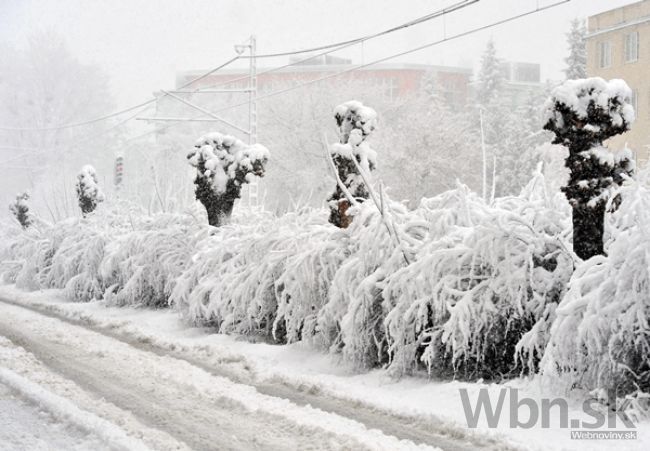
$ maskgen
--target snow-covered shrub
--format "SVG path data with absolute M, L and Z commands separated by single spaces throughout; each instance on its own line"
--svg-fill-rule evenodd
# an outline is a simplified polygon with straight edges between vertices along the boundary
M 608 82 L 600 78 L 569 80 L 554 90 L 546 105 L 546 123 L 544 127 L 555 134 L 554 144 L 561 144 L 570 149 L 566 164 L 570 171 L 570 178 L 563 190 L 573 209 L 573 248 L 577 255 L 583 259 L 603 254 L 603 242 L 605 207 L 613 192 L 634 169 L 634 163 L 629 151 L 614 155 L 603 145 L 603 141 L 628 130 L 635 119 L 635 113 L 631 103 L 632 91 L 623 80 L 615 79 Z
M 105 197 L 99 186 L 96 172 L 93 166 L 89 165 L 84 165 L 77 176 L 77 181 L 75 186 L 78 199 L 78 203 L 84 217 L 95 210 L 98 204 L 104 201 Z
M 447 193 L 437 200 L 424 200 L 420 209 L 435 208 L 421 215 L 439 219 L 416 256 L 415 261 L 387 277 L 383 292 L 391 369 L 399 373 L 408 372 L 421 362 L 431 371 L 469 378 L 505 376 L 516 368 L 515 349 L 518 342 L 541 318 L 552 315 L 554 307 L 560 299 L 573 268 L 572 256 L 563 243 L 562 234 L 567 225 L 566 218 L 555 210 L 544 194 L 542 175 L 538 174 L 521 196 L 499 199 L 494 206 L 487 206 L 480 197 L 459 188 L 455 193 Z M 530 339 L 545 342 L 543 334 Z
M 109 304 L 120 305 L 142 305 L 156 307 L 167 306 L 168 300 L 177 279 L 190 261 L 198 242 L 208 234 L 207 229 L 199 225 L 191 216 L 175 215 L 157 215 L 151 227 L 144 230 L 137 230 L 121 235 L 107 244 L 104 257 L 99 268 L 100 275 L 106 288 L 104 298 Z
M 33 222 L 29 210 L 29 206 L 27 201 L 29 200 L 29 194 L 25 192 L 24 193 L 18 194 L 14 203 L 10 204 L 9 209 L 23 229 L 27 229 Z
M 6 278 L 16 283 L 19 288 L 31 290 L 49 288 L 64 288 L 68 297 L 74 300 L 89 300 L 102 294 L 101 286 L 97 269 L 103 257 L 103 250 L 110 237 L 109 230 L 101 220 L 80 220 L 71 218 L 52 225 L 40 227 L 40 230 L 17 237 L 16 241 L 4 251 L 11 250 L 17 263 L 14 275 Z
M 241 194 L 242 185 L 252 182 L 256 176 L 263 178 L 270 151 L 260 144 L 247 145 L 235 137 L 214 132 L 205 135 L 198 139 L 194 147 L 187 156 L 190 165 L 197 170 L 194 182 L 196 186 L 196 199 L 200 201 L 206 209 L 210 225 L 217 226 L 223 225 L 231 216 L 235 200 L 239 198 Z
M 569 289 L 556 311 L 557 318 L 551 329 L 551 336 L 542 361 L 542 369 L 545 376 L 560 376 L 571 385 L 589 390 L 598 389 L 616 389 L 619 395 L 635 392 L 650 394 L 650 271 L 650 190 L 647 185 L 631 180 L 622 190 L 622 202 L 616 212 L 612 215 L 610 228 L 611 236 L 605 246 L 607 256 L 598 256 L 581 263 L 570 280 Z
M 426 233 L 427 223 L 415 214 L 409 212 L 402 204 L 390 202 L 390 213 L 383 218 L 380 212 L 372 202 L 366 202 L 354 211 L 355 219 L 346 231 L 349 257 L 340 265 L 332 280 L 327 303 L 318 316 L 318 331 L 321 344 L 328 346 L 332 352 L 342 352 L 343 357 L 358 367 L 365 368 L 376 366 L 386 361 L 386 342 L 383 323 L 386 313 L 382 306 L 383 296 L 383 281 L 391 274 L 404 266 L 412 255 Z M 387 226 L 394 227 L 389 232 Z
M 76 223 L 76 220 L 69 220 L 51 226 L 44 229 L 35 234 L 22 237 L 23 248 L 17 251 L 24 256 L 20 268 L 15 277 L 16 287 L 27 290 L 33 290 L 51 287 L 50 274 L 52 268 L 53 260 L 59 247 L 67 235 L 70 231 L 69 225 Z M 63 288 L 62 284 L 59 288 Z
M 0 283 L 16 283 L 16 280 L 23 271 L 26 261 L 34 255 L 37 245 L 39 237 L 39 231 L 33 228 L 26 229 L 21 229 L 12 224 L 3 229 L 2 244 L 0 247 Z
M 354 160 L 364 172 L 366 177 L 376 168 L 376 153 L 369 145 L 366 140 L 377 127 L 377 113 L 372 108 L 368 107 L 357 101 L 350 101 L 336 107 L 334 114 L 339 134 L 339 142 L 330 146 L 330 153 L 340 181 L 345 186 L 347 193 L 338 183 L 334 192 L 328 199 L 330 210 L 329 222 L 341 228 L 348 227 L 352 219 L 347 212 L 351 205 L 348 195 L 361 202 L 369 197 L 368 190 Z
M 338 230 L 324 222 L 321 210 L 308 210 L 276 218 L 267 213 L 259 213 L 254 221 L 224 226 L 201 242 L 189 268 L 179 277 L 170 300 L 190 322 L 217 326 L 220 331 L 274 336 L 277 341 L 294 341 L 313 333 L 316 315 L 327 296 L 327 289 L 336 267 L 345 256 L 345 241 Z

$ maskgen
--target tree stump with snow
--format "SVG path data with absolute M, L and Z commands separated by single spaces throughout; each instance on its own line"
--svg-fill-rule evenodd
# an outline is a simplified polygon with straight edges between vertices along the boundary
M 195 193 L 196 197 L 205 207 L 210 225 L 218 227 L 226 223 L 231 216 L 236 198 L 240 198 L 242 186 L 253 181 L 254 177 L 263 177 L 270 152 L 261 144 L 247 145 L 235 137 L 214 132 L 205 135 L 198 140 L 193 149 L 187 156 L 189 163 L 197 170 L 194 182 L 196 186 Z
M 569 80 L 554 90 L 546 106 L 546 123 L 544 128 L 556 134 L 553 143 L 566 146 L 570 151 L 565 163 L 570 172 L 570 177 L 566 186 L 562 188 L 573 210 L 573 245 L 575 253 L 582 259 L 604 254 L 603 244 L 604 220 L 607 203 L 614 194 L 615 189 L 635 170 L 631 152 L 627 149 L 615 155 L 603 145 L 603 141 L 628 130 L 635 119 L 634 110 L 631 104 L 632 91 L 623 80 L 614 79 L 608 82 L 600 78 L 589 79 Z
M 350 195 L 358 202 L 362 202 L 369 197 L 369 192 L 353 159 L 354 158 L 367 177 L 376 167 L 376 153 L 368 144 L 366 140 L 377 127 L 377 115 L 374 109 L 368 107 L 357 101 L 350 101 L 338 106 L 335 110 L 334 115 L 339 131 L 340 142 L 331 146 L 330 151 L 338 176 Z M 352 223 L 352 216 L 348 213 L 351 203 L 342 187 L 337 183 L 335 191 L 328 199 L 330 211 L 329 223 L 341 228 L 346 228 Z
M 84 165 L 77 176 L 76 189 L 78 199 L 78 203 L 84 217 L 93 212 L 96 208 L 98 204 L 104 201 L 105 197 L 99 186 L 96 172 L 93 166 L 89 165 Z
M 29 199 L 29 194 L 25 192 L 24 193 L 18 194 L 14 203 L 10 204 L 9 208 L 11 212 L 19 223 L 23 229 L 27 229 L 33 222 L 29 211 L 29 207 L 27 202 Z

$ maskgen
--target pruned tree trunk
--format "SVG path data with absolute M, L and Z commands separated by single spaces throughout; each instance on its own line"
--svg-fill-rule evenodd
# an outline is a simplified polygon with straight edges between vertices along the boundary
M 581 259 L 585 260 L 593 256 L 604 254 L 603 241 L 604 232 L 605 204 L 602 204 L 595 207 L 588 207 L 584 205 L 578 205 L 573 207 L 572 217 L 573 225 L 573 245 L 574 251 Z
M 224 193 L 216 193 L 210 184 L 208 179 L 201 177 L 197 177 L 195 181 L 196 187 L 196 197 L 203 205 L 206 210 L 209 224 L 212 226 L 219 227 L 229 222 L 231 216 L 234 208 L 235 200 L 241 195 L 239 191 L 233 183 L 228 183 L 228 187 Z

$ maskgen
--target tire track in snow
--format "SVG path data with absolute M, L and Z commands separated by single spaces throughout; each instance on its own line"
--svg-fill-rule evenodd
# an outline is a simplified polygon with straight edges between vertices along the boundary
M 73 325 L 80 326 L 123 342 L 142 350 L 154 353 L 161 356 L 169 356 L 186 361 L 214 375 L 225 377 L 235 382 L 254 386 L 260 393 L 289 400 L 298 405 L 304 406 L 309 405 L 319 409 L 359 421 L 369 428 L 380 429 L 386 434 L 399 438 L 438 447 L 450 451 L 461 451 L 479 449 L 511 450 L 513 448 L 491 437 L 484 437 L 445 423 L 387 412 L 366 404 L 322 394 L 308 386 L 299 389 L 287 382 L 281 380 L 273 383 L 256 381 L 254 375 L 242 370 L 241 366 L 233 368 L 232 362 L 217 366 L 207 364 L 182 351 L 183 345 L 179 346 L 167 343 L 163 346 L 146 336 L 112 325 L 106 326 L 87 316 L 71 317 L 69 313 L 55 304 L 17 302 L 1 297 L 0 302 L 23 308 Z
M 356 421 L 308 407 L 300 407 L 288 401 L 260 394 L 252 387 L 234 383 L 221 377 L 209 374 L 188 362 L 139 350 L 127 344 L 78 326 L 67 324 L 20 307 L 4 306 L 4 314 L 0 320 L 0 333 L 32 353 L 47 366 L 91 392 L 134 414 L 138 419 L 149 426 L 163 430 L 195 449 L 403 449 L 427 448 L 383 434 L 377 430 L 369 430 Z

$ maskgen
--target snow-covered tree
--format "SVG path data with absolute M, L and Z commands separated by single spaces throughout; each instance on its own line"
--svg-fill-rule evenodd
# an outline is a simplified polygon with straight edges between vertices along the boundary
M 480 145 L 478 130 L 472 126 L 472 116 L 468 112 L 448 107 L 445 101 L 434 93 L 428 95 L 426 87 L 401 106 L 392 108 L 382 115 L 381 137 L 377 137 L 378 149 L 391 149 L 391 165 L 383 165 L 378 171 L 380 177 L 390 189 L 390 193 L 393 198 L 410 201 L 410 207 L 416 207 L 422 198 L 436 195 L 456 187 L 458 180 L 475 190 L 480 187 L 481 161 L 476 155 Z
M 569 289 L 557 309 L 557 316 L 551 329 L 550 340 L 545 352 L 542 368 L 546 377 L 560 376 L 568 385 L 588 390 L 603 389 L 615 389 L 618 395 L 637 394 L 641 399 L 645 398 L 645 409 L 649 408 L 650 380 L 650 342 L 649 338 L 650 312 L 650 274 L 648 270 L 650 263 L 650 193 L 647 174 L 640 173 L 637 180 L 627 181 L 622 188 L 622 201 L 617 211 L 607 218 L 609 237 L 605 245 L 607 256 L 599 256 L 579 264 L 568 285 Z
M 476 81 L 476 99 L 479 104 L 485 108 L 500 97 L 504 82 L 504 75 L 501 64 L 500 58 L 498 58 L 494 40 L 490 39 L 487 43 L 486 48 L 482 56 L 480 69 Z
M 507 167 L 503 162 L 508 159 L 506 154 L 514 151 L 506 138 L 511 136 L 515 132 L 513 128 L 518 124 L 513 124 L 511 116 L 512 112 L 504 93 L 505 76 L 500 58 L 498 58 L 494 41 L 490 39 L 482 56 L 480 68 L 475 81 L 475 99 L 476 107 L 474 119 L 474 127 L 482 136 L 481 146 L 485 146 L 486 154 L 486 167 L 492 168 L 492 164 L 496 164 L 495 173 L 498 179 L 502 179 L 506 176 L 503 169 Z M 489 174 L 486 178 L 491 178 Z
M 544 101 L 550 93 L 535 89 L 529 92 L 524 102 L 511 111 L 506 113 L 507 119 L 503 127 L 504 133 L 495 146 L 498 151 L 497 156 L 497 167 L 496 196 L 517 195 L 529 182 L 538 162 L 535 153 L 535 148 L 551 140 L 551 134 L 542 130 L 543 121 Z
M 189 163 L 197 170 L 194 182 L 196 186 L 195 191 L 196 199 L 202 203 L 207 211 L 209 224 L 217 227 L 222 225 L 231 217 L 235 200 L 241 196 L 242 185 L 252 182 L 255 176 L 263 177 L 265 173 L 265 167 L 269 158 L 269 152 L 267 148 L 259 144 L 247 145 L 233 136 L 212 132 L 201 137 L 187 156 Z
M 567 66 L 564 70 L 567 80 L 587 78 L 586 67 L 586 27 L 584 21 L 577 18 L 571 22 L 571 29 L 567 34 L 567 41 L 569 48 L 569 55 L 564 59 Z
M 357 167 L 356 161 L 366 177 L 375 169 L 377 153 L 371 149 L 366 140 L 377 127 L 377 113 L 372 108 L 365 106 L 360 102 L 354 100 L 338 105 L 334 111 L 334 118 L 339 131 L 339 143 L 334 144 L 329 148 L 339 179 L 343 184 L 348 192 L 347 194 L 338 183 L 334 192 L 328 199 L 330 210 L 329 222 L 338 227 L 345 228 L 352 222 L 352 218 L 347 212 L 351 205 L 348 194 L 361 203 L 369 197 L 369 192 Z
M 104 201 L 105 198 L 103 193 L 99 186 L 96 172 L 93 166 L 89 165 L 85 165 L 77 175 L 76 190 L 78 199 L 78 203 L 84 217 L 95 210 L 98 204 Z
M 0 124 L 12 128 L 52 128 L 48 130 L 15 130 L 2 132 L 2 144 L 18 148 L 13 152 L 14 162 L 0 169 L 0 195 L 12 200 L 16 186 L 30 185 L 32 211 L 36 213 L 48 213 L 53 221 L 74 215 L 76 201 L 72 192 L 65 188 L 75 182 L 76 171 L 86 162 L 89 141 L 94 140 L 95 166 L 100 171 L 108 170 L 112 165 L 112 146 L 117 142 L 117 137 L 125 131 L 125 127 L 111 128 L 121 117 L 98 122 L 81 127 L 54 129 L 58 126 L 101 116 L 114 111 L 115 107 L 106 74 L 97 66 L 82 63 L 70 50 L 61 36 L 50 30 L 29 36 L 25 48 L 19 50 L 7 48 L 0 49 L 3 56 L 0 60 Z M 39 165 L 19 165 L 21 159 L 25 161 L 38 159 Z
M 607 203 L 626 176 L 632 173 L 634 166 L 629 150 L 616 155 L 603 146 L 603 141 L 628 130 L 636 117 L 631 102 L 631 90 L 623 80 L 615 79 L 608 82 L 600 78 L 569 80 L 554 90 L 546 105 L 546 123 L 544 128 L 556 134 L 554 143 L 566 146 L 570 152 L 565 164 L 570 171 L 570 178 L 563 190 L 573 209 L 573 249 L 579 257 L 586 259 L 603 253 L 604 218 Z
M 27 202 L 29 199 L 29 194 L 25 192 L 24 193 L 18 194 L 14 202 L 10 204 L 9 208 L 23 229 L 27 229 L 33 222 L 30 216 L 29 207 Z

